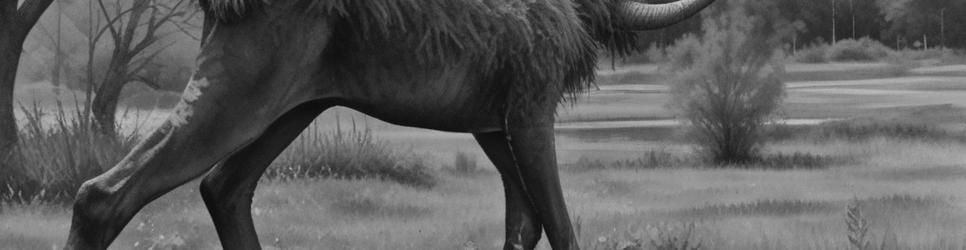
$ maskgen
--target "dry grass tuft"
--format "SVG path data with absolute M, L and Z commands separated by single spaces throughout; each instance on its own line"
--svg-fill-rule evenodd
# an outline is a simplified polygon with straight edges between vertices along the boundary
M 409 152 L 395 151 L 385 142 L 376 138 L 368 127 L 360 128 L 353 121 L 350 129 L 344 131 L 340 126 L 333 133 L 323 132 L 319 127 L 310 127 L 274 162 L 266 174 L 269 178 L 283 180 L 323 177 L 330 178 L 351 179 L 370 178 L 394 181 L 406 185 L 417 187 L 427 188 L 435 186 L 438 180 L 423 158 Z
M 857 198 L 855 198 L 847 205 L 846 219 L 845 219 L 848 236 L 847 237 L 850 244 L 857 249 L 861 250 L 870 249 L 871 243 L 867 236 L 868 234 L 870 225 L 867 219 L 863 216 L 860 204 Z
M 81 183 L 99 174 L 120 160 L 138 141 L 138 128 L 128 134 L 111 137 L 103 136 L 93 129 L 87 121 L 75 117 L 86 117 L 79 114 L 71 114 L 59 103 L 55 111 L 45 110 L 35 103 L 31 108 L 22 107 L 26 120 L 21 132 L 19 144 L 16 150 L 0 160 L 0 170 L 4 173 L 0 180 L 0 201 L 22 203 L 28 202 L 51 201 L 66 202 L 72 200 Z M 52 116 L 53 124 L 48 122 L 48 116 Z

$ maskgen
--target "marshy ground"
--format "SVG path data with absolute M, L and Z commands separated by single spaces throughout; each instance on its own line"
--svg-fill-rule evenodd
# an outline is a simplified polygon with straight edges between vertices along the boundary
M 692 150 L 664 106 L 668 98 L 658 66 L 635 66 L 601 70 L 601 88 L 582 96 L 579 101 L 560 110 L 557 138 L 558 157 L 567 200 L 584 249 L 631 249 L 638 244 L 648 249 L 677 237 L 709 249 L 847 249 L 846 205 L 857 203 L 869 225 L 869 240 L 874 246 L 890 249 L 961 249 L 966 243 L 966 65 L 934 65 L 927 63 L 908 71 L 889 64 L 846 64 L 788 65 L 788 94 L 780 116 L 787 122 L 770 132 L 766 153 L 771 156 L 806 155 L 804 162 L 777 162 L 796 166 L 779 169 L 750 166 L 711 167 L 693 160 Z M 262 244 L 268 249 L 500 249 L 503 236 L 503 194 L 498 176 L 470 135 L 448 133 L 393 126 L 345 109 L 334 109 L 321 116 L 313 129 L 333 129 L 337 126 L 364 126 L 392 147 L 420 155 L 439 168 L 451 164 L 459 151 L 475 158 L 480 170 L 469 174 L 440 171 L 440 182 L 433 188 L 416 188 L 378 180 L 309 179 L 289 181 L 263 180 L 255 194 L 253 213 Z M 113 245 L 113 249 L 219 249 L 219 242 L 197 190 L 198 182 L 192 182 L 152 203 L 136 216 Z M 0 249 L 50 249 L 64 242 L 71 216 L 67 205 L 39 204 L 9 204 L 0 207 Z M 166 114 L 163 109 L 131 120 L 150 128 Z M 22 87 L 18 95 L 45 90 L 41 85 Z

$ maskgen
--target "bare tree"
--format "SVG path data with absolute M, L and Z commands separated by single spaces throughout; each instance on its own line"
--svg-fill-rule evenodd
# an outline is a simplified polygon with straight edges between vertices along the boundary
M 831 44 L 835 44 L 837 42 L 836 29 L 836 24 L 837 26 L 836 19 L 836 0 L 831 0 L 832 6 L 831 5 L 832 10 L 831 14 L 832 26 L 832 31 L 831 38 L 832 36 Z
M 92 36 L 91 52 L 96 46 L 97 41 L 105 34 L 109 35 L 113 44 L 113 49 L 105 74 L 99 84 L 92 86 L 94 95 L 90 103 L 91 112 L 94 123 L 104 135 L 114 134 L 115 124 L 115 113 L 122 89 L 129 83 L 134 82 L 143 83 L 154 89 L 158 89 L 162 87 L 151 79 L 142 75 L 142 71 L 162 52 L 171 44 L 157 46 L 163 37 L 171 33 L 185 31 L 183 27 L 189 23 L 197 12 L 193 10 L 187 0 L 168 1 L 150 0 L 133 0 L 130 5 L 123 7 L 121 1 L 109 8 L 104 0 L 96 0 L 100 12 L 106 22 L 103 28 Z M 92 75 L 89 80 L 95 82 Z
M 941 48 L 941 53 L 944 57 L 945 55 L 946 42 L 945 29 L 945 14 L 946 8 L 942 8 L 940 11 L 940 36 L 941 42 L 940 40 Z
M 856 40 L 856 33 L 855 16 L 855 12 L 853 0 L 849 0 L 849 4 L 851 21 L 851 38 L 852 40 Z
M 10 152 L 17 142 L 18 134 L 13 109 L 13 98 L 14 86 L 23 44 L 32 27 L 36 24 L 40 17 L 54 0 L 5 0 L 0 3 L 0 152 Z M 18 7 L 18 1 L 22 3 Z

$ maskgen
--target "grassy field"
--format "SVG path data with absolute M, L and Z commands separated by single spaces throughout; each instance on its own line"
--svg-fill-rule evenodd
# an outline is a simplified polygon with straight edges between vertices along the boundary
M 700 244 L 701 249 L 850 249 L 848 223 L 867 223 L 867 241 L 877 249 L 961 249 L 966 247 L 966 175 L 966 81 L 957 65 L 915 68 L 897 75 L 891 65 L 881 64 L 789 65 L 793 77 L 781 118 L 830 120 L 822 124 L 784 125 L 769 133 L 768 155 L 809 154 L 828 160 L 812 167 L 773 171 L 748 165 L 718 168 L 695 163 L 691 148 L 676 127 L 626 125 L 625 121 L 663 121 L 674 118 L 664 107 L 667 96 L 659 82 L 635 83 L 636 74 L 652 80 L 657 67 L 620 68 L 602 75 L 622 79 L 584 95 L 576 104 L 560 110 L 561 127 L 580 122 L 600 122 L 600 127 L 579 127 L 558 130 L 557 147 L 566 197 L 584 249 L 652 249 L 658 246 Z M 313 129 L 334 129 L 336 118 L 369 127 L 374 135 L 396 149 L 420 154 L 435 168 L 451 164 L 460 152 L 476 160 L 482 170 L 473 174 L 455 174 L 439 170 L 439 183 L 433 188 L 416 188 L 379 180 L 306 179 L 290 181 L 264 180 L 256 192 L 253 213 L 262 244 L 269 249 L 500 249 L 503 236 L 503 198 L 498 176 L 470 135 L 439 132 L 393 126 L 346 109 L 336 109 L 321 116 Z M 149 205 L 132 221 L 113 245 L 113 249 L 220 249 L 215 231 L 197 191 L 198 182 L 192 182 Z M 0 205 L 0 249 L 50 249 L 63 243 L 71 212 L 63 205 L 39 203 Z M 137 122 L 148 128 L 164 115 L 164 111 L 157 111 Z M 848 207 L 862 215 L 847 221 Z M 861 78 L 849 73 L 856 71 L 866 72 Z

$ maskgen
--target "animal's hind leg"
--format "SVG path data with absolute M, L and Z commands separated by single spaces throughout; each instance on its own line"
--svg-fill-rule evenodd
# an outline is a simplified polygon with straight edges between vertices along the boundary
M 564 199 L 558 172 L 554 142 L 553 119 L 553 110 L 542 112 L 524 112 L 508 115 L 505 131 L 508 135 L 506 139 L 519 170 L 523 185 L 535 210 L 552 247 L 557 250 L 578 249 L 572 226 Z
M 260 177 L 273 160 L 311 123 L 316 116 L 326 108 L 317 106 L 310 103 L 301 105 L 275 121 L 258 139 L 239 151 L 235 153 L 209 173 L 201 184 L 201 194 L 211 215 L 224 249 L 260 249 L 258 238 L 255 231 L 250 211 L 253 193 Z
M 505 133 L 501 132 L 476 133 L 474 136 L 489 158 L 499 171 L 504 187 L 506 203 L 506 216 L 505 221 L 506 233 L 504 246 L 505 250 L 528 249 L 534 249 L 541 236 L 541 226 L 533 207 L 523 186 L 521 173 L 516 163 Z

